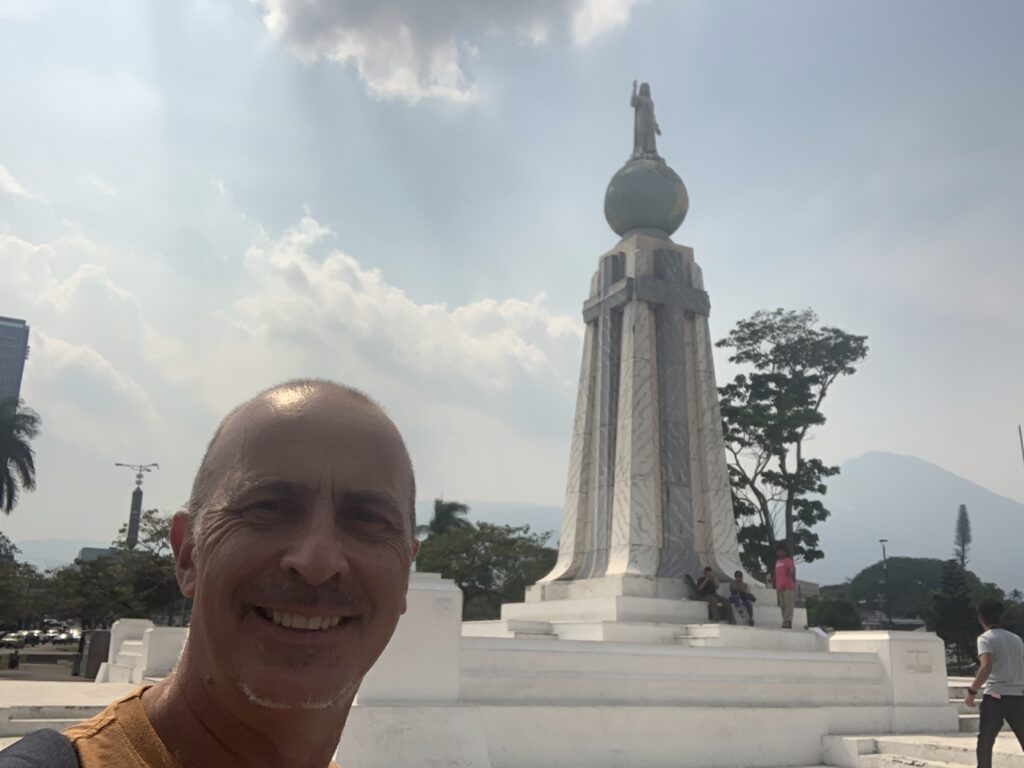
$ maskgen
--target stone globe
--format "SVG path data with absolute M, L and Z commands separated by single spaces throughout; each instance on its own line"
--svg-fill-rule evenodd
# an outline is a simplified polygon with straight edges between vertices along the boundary
M 687 191 L 681 178 L 661 159 L 630 159 L 614 176 L 607 187 L 605 199 L 605 217 L 611 227 L 620 237 L 637 230 L 648 231 L 669 236 L 681 225 L 687 213 L 689 204 Z

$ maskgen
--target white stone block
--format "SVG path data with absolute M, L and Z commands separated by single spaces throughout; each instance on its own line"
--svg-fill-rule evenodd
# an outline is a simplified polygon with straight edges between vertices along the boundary
M 406 613 L 401 617 L 393 637 L 377 662 L 365 677 L 359 689 L 357 704 L 387 704 L 420 702 L 453 703 L 458 699 L 462 608 L 462 593 L 451 580 L 441 579 L 439 574 L 419 573 L 410 574 Z
M 351 711 L 335 758 L 340 765 L 362 768 L 472 768 L 492 768 L 478 708 L 472 707 L 444 706 L 368 706 L 357 704 Z
M 188 635 L 188 629 L 184 627 L 153 627 L 145 631 L 143 635 L 143 648 L 141 656 L 141 668 L 143 672 L 143 677 L 163 677 L 170 673 L 179 659 Z
M 108 661 L 117 662 L 117 655 L 121 650 L 121 646 L 125 640 L 134 640 L 141 641 L 146 630 L 154 627 L 153 621 L 145 619 L 120 619 L 112 625 Z
M 838 632 L 831 636 L 829 643 L 830 650 L 848 652 L 872 652 L 877 654 L 890 680 L 893 705 L 931 705 L 948 703 L 948 684 L 946 672 L 944 643 L 934 634 L 925 632 L 875 631 L 859 632 Z

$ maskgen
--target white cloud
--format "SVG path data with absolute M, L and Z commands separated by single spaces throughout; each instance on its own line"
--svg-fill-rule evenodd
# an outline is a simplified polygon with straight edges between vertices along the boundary
M 586 45 L 613 28 L 627 23 L 635 0 L 430 0 L 258 0 L 264 11 L 264 22 L 270 33 L 301 60 L 309 64 L 321 59 L 353 65 L 371 94 L 381 99 L 400 99 L 414 103 L 426 98 L 461 104 L 476 101 L 480 91 L 464 69 L 466 61 L 479 57 L 480 43 L 489 38 L 509 36 L 518 43 L 535 46 L 548 42 L 553 30 L 568 29 L 575 44 Z
M 2 163 L 0 165 L 0 191 L 14 197 L 39 203 L 44 205 L 48 205 L 48 203 L 43 195 L 34 192 L 28 189 L 18 182 Z
M 102 176 L 97 174 L 95 175 L 89 176 L 87 180 L 91 188 L 109 197 L 117 197 L 117 190 Z
M 614 28 L 628 23 L 631 11 L 637 0 L 587 0 L 577 5 L 572 16 L 572 29 L 574 41 L 578 44 L 585 45 Z
M 231 203 L 233 199 L 233 196 L 230 190 L 221 178 L 211 175 L 209 181 L 215 192 L 218 198 L 222 203 L 227 204 Z
M 322 258 L 315 255 L 332 233 L 308 214 L 276 239 L 265 236 L 246 253 L 246 267 L 255 284 L 225 316 L 234 328 L 270 350 L 284 339 L 302 338 L 311 350 L 349 348 L 366 362 L 416 375 L 458 380 L 484 390 L 509 391 L 518 380 L 530 379 L 571 385 L 573 378 L 563 363 L 566 349 L 573 360 L 583 330 L 579 322 L 567 316 L 552 313 L 544 307 L 543 293 L 529 301 L 517 299 L 485 299 L 450 309 L 445 303 L 416 303 L 400 288 L 388 282 L 379 270 L 364 267 L 352 256 L 335 249 Z
M 48 9 L 51 4 L 50 0 L 0 0 L 0 19 L 24 20 L 33 18 L 41 15 Z
M 101 450 L 112 454 L 133 447 L 134 433 L 139 429 L 152 430 L 157 428 L 160 421 L 157 410 L 146 390 L 131 376 L 120 370 L 106 357 L 90 345 L 75 344 L 53 336 L 37 328 L 33 328 L 31 353 L 26 372 L 38 397 L 33 399 L 34 403 L 42 403 L 46 415 L 45 426 L 64 439 L 95 450 Z

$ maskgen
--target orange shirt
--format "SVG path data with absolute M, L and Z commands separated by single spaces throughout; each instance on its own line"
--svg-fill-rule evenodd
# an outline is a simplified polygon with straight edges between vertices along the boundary
M 82 768 L 182 768 L 181 764 L 167 749 L 151 725 L 145 713 L 141 698 L 143 691 L 149 686 L 143 686 L 125 697 L 113 703 L 94 717 L 68 728 L 64 732 L 73 745 Z M 332 760 L 328 768 L 339 768 Z

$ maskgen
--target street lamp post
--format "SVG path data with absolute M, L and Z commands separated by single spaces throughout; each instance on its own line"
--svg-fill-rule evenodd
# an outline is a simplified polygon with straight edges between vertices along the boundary
M 879 542 L 882 548 L 883 564 L 883 571 L 885 606 L 885 610 L 888 626 L 891 630 L 893 624 L 891 606 L 891 597 L 889 585 L 889 580 L 887 562 L 886 545 L 889 539 L 881 538 Z

